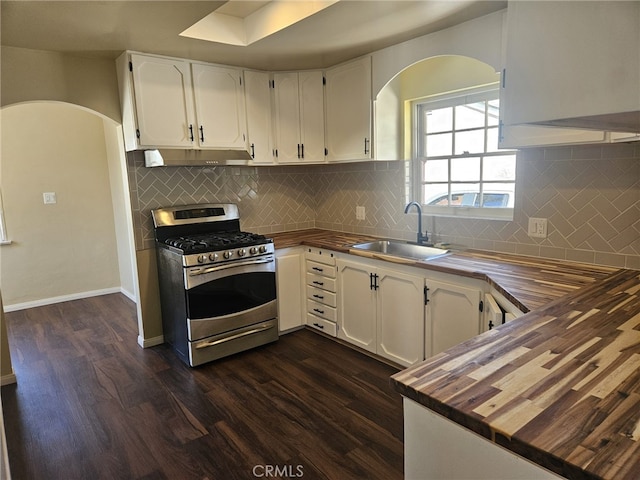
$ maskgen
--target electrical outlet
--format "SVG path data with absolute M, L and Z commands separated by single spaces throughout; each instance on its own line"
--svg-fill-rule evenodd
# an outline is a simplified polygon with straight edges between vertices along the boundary
M 43 192 L 43 198 L 44 204 L 56 204 L 57 202 L 56 193 L 54 192 Z
M 365 220 L 366 217 L 365 208 L 364 206 L 356 206 L 356 220 Z
M 536 238 L 547 238 L 547 218 L 529 218 L 528 229 L 528 236 Z

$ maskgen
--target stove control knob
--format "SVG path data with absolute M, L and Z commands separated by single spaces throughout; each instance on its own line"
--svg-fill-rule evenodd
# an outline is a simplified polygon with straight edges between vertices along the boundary
M 199 255 L 197 258 L 198 263 L 203 263 L 207 260 L 207 256 L 205 255 Z
M 233 252 L 231 251 L 225 251 L 223 255 L 224 258 L 227 259 L 231 258 L 233 256 Z
M 237 253 L 239 254 L 237 255 L 241 257 L 245 256 L 246 252 L 247 251 L 243 248 L 241 249 L 239 249 Z
M 209 255 L 209 259 L 212 261 L 216 261 L 218 258 L 218 254 L 216 253 L 210 253 Z
M 266 253 L 267 249 L 268 248 L 264 245 L 261 245 L 259 248 L 259 252 L 262 253 Z
M 249 253 L 252 255 L 256 255 L 258 252 L 258 248 L 256 247 L 252 247 L 249 249 Z

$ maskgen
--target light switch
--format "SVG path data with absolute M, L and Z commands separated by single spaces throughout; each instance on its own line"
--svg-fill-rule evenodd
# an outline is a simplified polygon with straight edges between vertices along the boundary
M 56 193 L 54 192 L 44 192 L 43 194 L 43 198 L 44 204 L 56 204 L 57 202 Z

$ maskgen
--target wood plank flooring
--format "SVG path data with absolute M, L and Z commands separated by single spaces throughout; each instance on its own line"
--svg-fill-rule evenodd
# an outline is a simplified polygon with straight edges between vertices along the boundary
M 6 320 L 17 384 L 1 387 L 10 464 L 14 480 L 47 479 L 210 479 L 292 478 L 341 480 L 362 478 L 387 480 L 403 477 L 402 412 L 401 397 L 390 388 L 389 377 L 398 370 L 305 329 L 281 337 L 280 341 L 194 369 L 184 366 L 165 345 L 147 349 L 138 348 L 135 306 L 123 295 L 115 294 L 8 313 Z

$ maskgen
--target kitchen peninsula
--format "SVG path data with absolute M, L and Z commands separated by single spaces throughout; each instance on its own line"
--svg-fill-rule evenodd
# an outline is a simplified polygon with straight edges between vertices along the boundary
M 405 397 L 405 411 L 435 413 L 453 427 L 462 426 L 469 435 L 477 435 L 488 445 L 504 448 L 566 478 L 636 479 L 640 466 L 640 271 L 476 251 L 464 251 L 427 262 L 416 262 L 416 267 L 485 279 L 528 314 L 471 339 L 400 372 L 390 379 L 394 388 Z M 372 239 L 368 236 L 312 230 L 275 235 L 276 249 L 304 244 L 348 253 L 350 244 Z M 408 478 L 420 470 L 421 457 L 440 442 L 439 434 L 432 432 L 419 437 L 405 438 L 405 474 Z

